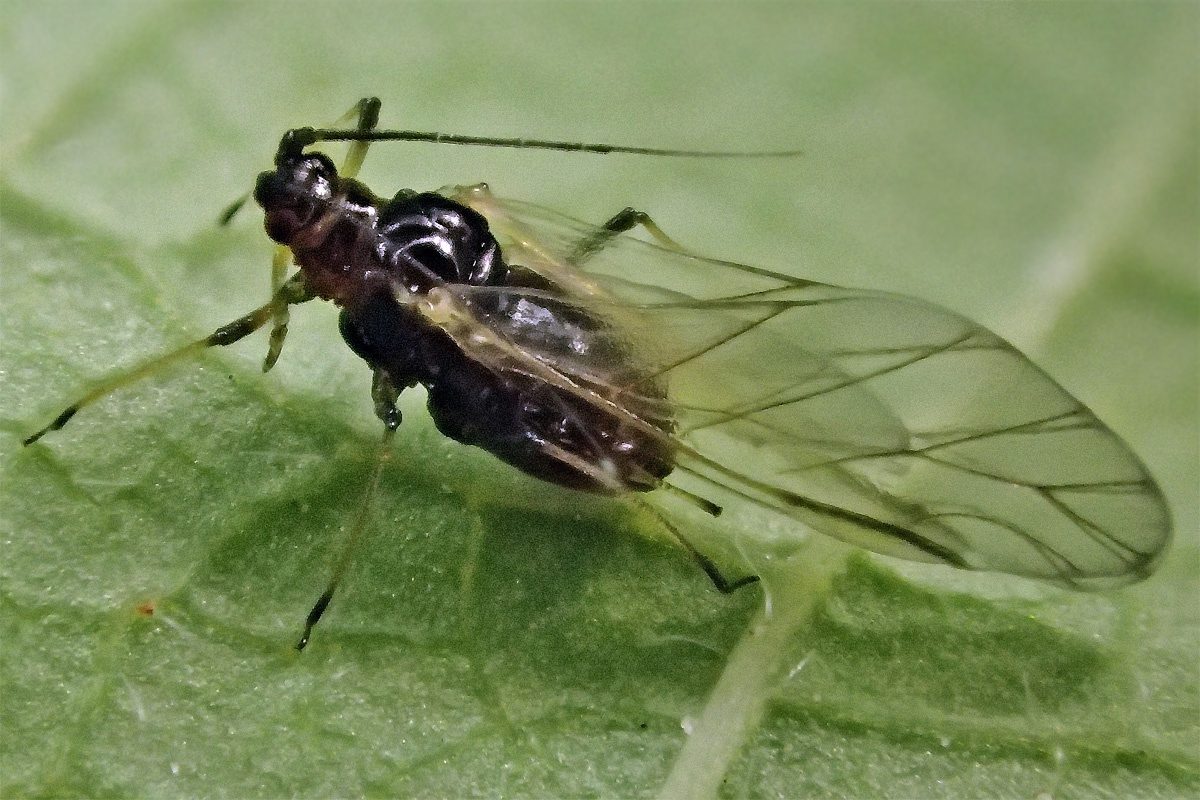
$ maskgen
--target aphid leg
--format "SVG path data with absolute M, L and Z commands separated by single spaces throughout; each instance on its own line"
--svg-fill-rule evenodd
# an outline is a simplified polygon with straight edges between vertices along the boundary
M 381 103 L 378 97 L 369 97 L 361 99 L 347 114 L 347 118 L 356 115 L 358 119 L 355 130 L 361 132 L 368 132 L 374 130 L 377 126 Z M 362 139 L 351 141 L 339 172 L 342 177 L 351 178 L 356 177 L 362 166 L 370 141 Z
M 61 429 L 82 408 L 125 386 L 151 375 L 183 358 L 191 356 L 211 347 L 231 345 L 259 329 L 274 317 L 278 308 L 313 299 L 302 280 L 298 276 L 281 287 L 270 302 L 219 328 L 207 336 L 144 362 L 126 371 L 118 373 L 102 380 L 69 405 L 47 425 L 25 439 L 23 443 L 27 446 L 35 442 L 47 433 Z
M 372 387 L 371 391 L 376 414 L 389 430 L 394 430 L 399 427 L 401 420 L 401 414 L 395 404 L 401 392 L 396 388 L 385 372 L 377 369 L 373 372 Z
M 669 483 L 663 483 L 660 488 L 681 497 L 694 505 L 704 512 L 714 517 L 720 516 L 723 510 L 721 506 L 701 496 L 688 491 Z
M 385 423 L 385 430 L 376 456 L 374 468 L 351 529 L 336 563 L 329 583 L 308 614 L 301 637 L 295 646 L 296 650 L 303 651 L 310 639 L 312 630 L 322 617 L 347 570 L 361 542 L 374 496 L 380 480 L 384 466 L 391 456 L 391 441 L 400 423 L 400 413 L 394 405 L 399 393 L 383 373 L 377 370 L 374 375 L 372 392 L 377 414 Z
M 656 508 L 640 498 L 632 498 L 636 504 L 650 513 L 657 519 L 676 541 L 693 559 L 705 573 L 717 589 L 724 594 L 729 594 L 744 586 L 759 581 L 759 575 L 749 575 L 733 580 L 727 579 L 710 559 L 694 547 L 686 537 Z
M 289 306 L 284 305 L 274 310 L 267 354 L 262 365 L 262 372 L 267 372 L 274 366 L 280 356 L 287 333 L 290 319 Z M 271 285 L 272 297 L 276 294 L 283 283 L 287 268 L 291 264 L 292 256 L 290 249 L 282 245 L 276 245 L 273 252 L 271 272 Z
M 222 227 L 229 225 L 235 217 L 250 199 L 250 193 L 244 193 L 226 207 L 218 217 L 217 224 Z
M 616 237 L 640 225 L 657 241 L 666 248 L 680 252 L 685 252 L 683 247 L 665 233 L 645 212 L 639 211 L 631 207 L 627 207 L 612 217 L 603 225 L 578 243 L 567 260 L 578 265 L 599 251 Z

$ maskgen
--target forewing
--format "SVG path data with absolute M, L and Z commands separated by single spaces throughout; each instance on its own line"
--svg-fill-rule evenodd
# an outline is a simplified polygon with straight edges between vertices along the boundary
M 1003 339 L 958 315 L 916 299 L 805 281 L 729 262 L 701 258 L 625 236 L 608 239 L 605 231 L 531 205 L 499 200 L 483 190 L 466 188 L 451 195 L 486 215 L 509 260 L 543 275 L 555 295 L 613 321 L 646 373 L 667 384 L 678 424 L 672 433 L 638 420 L 649 432 L 677 438 L 679 471 L 670 480 L 701 496 L 736 494 L 849 542 L 889 555 L 1042 578 L 1089 589 L 1137 580 L 1150 572 L 1169 539 L 1170 520 L 1160 492 L 1136 456 L 1085 407 Z M 621 396 L 640 397 L 645 386 L 621 376 L 618 367 L 568 353 L 542 351 L 499 318 L 474 326 L 495 335 L 490 356 L 621 412 Z M 608 377 L 614 390 L 603 394 L 582 388 L 582 375 Z M 501 291 L 461 287 L 464 309 L 472 291 Z

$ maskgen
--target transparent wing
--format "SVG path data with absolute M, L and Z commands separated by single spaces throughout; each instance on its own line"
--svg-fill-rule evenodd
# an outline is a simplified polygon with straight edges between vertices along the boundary
M 805 281 L 738 264 L 693 256 L 622 235 L 596 248 L 606 232 L 533 205 L 497 199 L 480 186 L 446 192 L 486 215 L 510 263 L 521 265 L 545 279 L 541 289 L 453 287 L 455 310 L 439 316 L 452 335 L 504 368 L 523 371 L 630 418 L 628 423 L 676 441 L 678 467 L 670 481 L 701 496 L 730 492 L 831 535 L 880 553 L 972 569 L 994 570 L 1092 589 L 1126 583 L 1149 575 L 1170 537 L 1170 520 L 1162 496 L 1141 462 L 1096 416 L 1002 338 L 952 312 L 912 298 Z M 542 347 L 510 319 L 479 313 L 481 293 L 522 293 L 581 307 L 611 322 L 642 369 L 632 378 L 619 363 Z M 673 431 L 627 409 L 654 405 L 650 382 L 666 384 L 676 423 Z

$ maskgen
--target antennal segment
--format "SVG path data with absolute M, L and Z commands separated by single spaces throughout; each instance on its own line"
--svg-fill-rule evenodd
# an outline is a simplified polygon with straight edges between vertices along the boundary
M 287 131 L 281 142 L 277 159 L 299 155 L 303 148 L 324 141 L 347 141 L 358 142 L 399 141 L 526 149 L 538 149 L 599 154 L 626 154 L 673 157 L 704 158 L 782 158 L 802 156 L 804 151 L 798 149 L 770 151 L 719 151 L 649 148 L 605 144 L 517 138 L 500 138 L 404 130 L 363 130 L 299 128 Z

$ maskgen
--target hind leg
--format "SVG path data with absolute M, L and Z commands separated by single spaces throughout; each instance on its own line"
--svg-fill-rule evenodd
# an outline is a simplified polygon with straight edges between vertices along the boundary
M 732 580 L 726 577 L 718 568 L 713 561 L 702 553 L 656 508 L 640 498 L 635 498 L 634 501 L 637 506 L 651 513 L 671 536 L 693 559 L 704 572 L 719 591 L 725 594 L 731 593 L 742 587 L 758 581 L 759 575 L 748 575 Z

